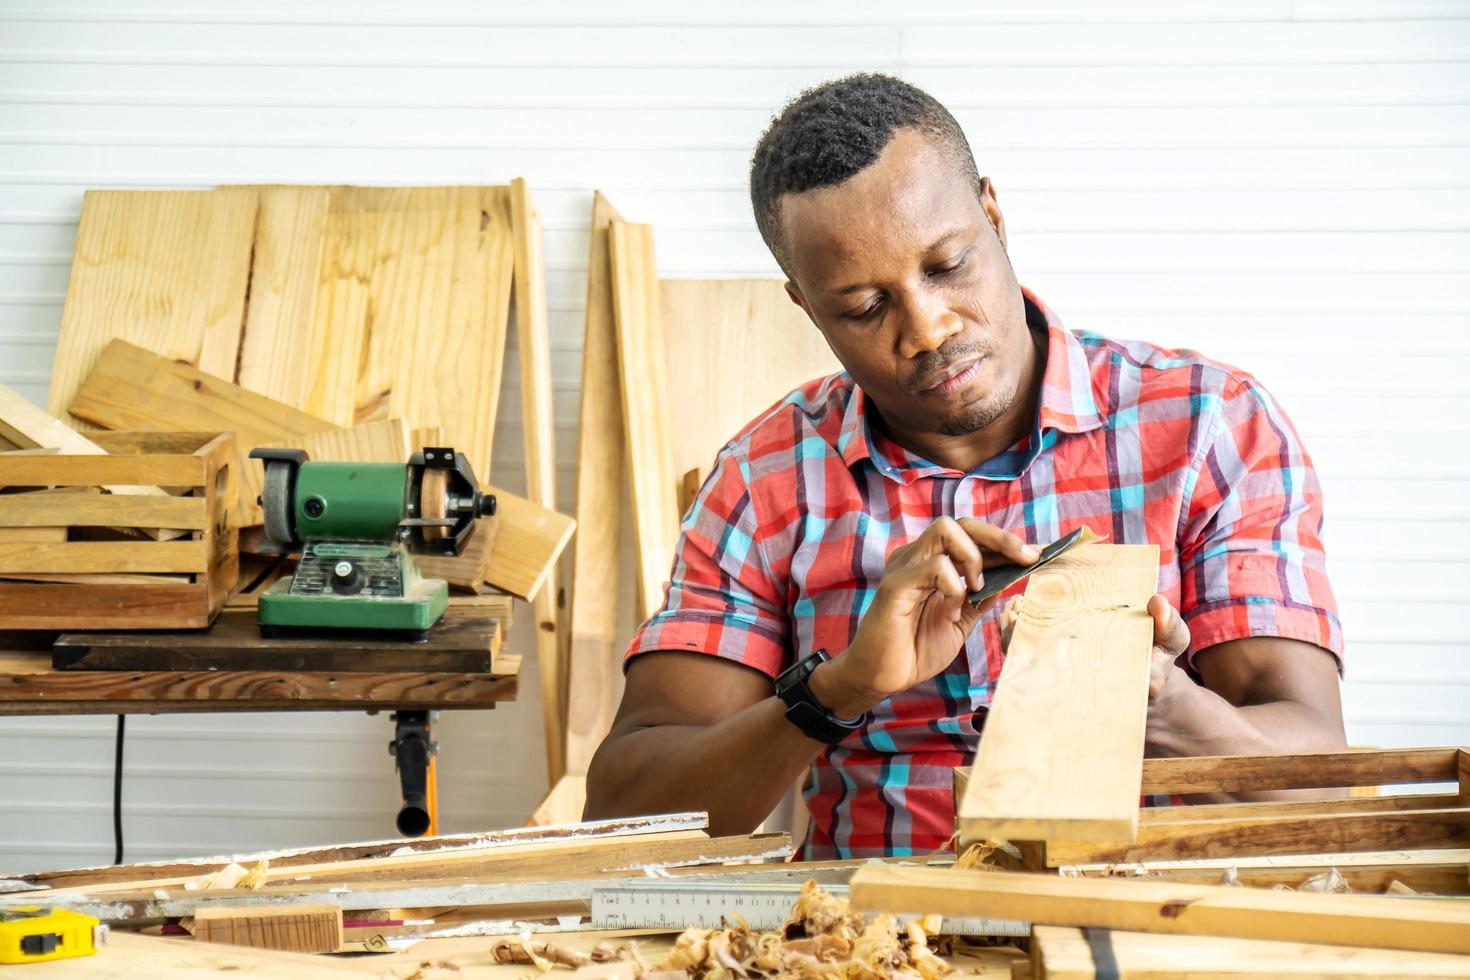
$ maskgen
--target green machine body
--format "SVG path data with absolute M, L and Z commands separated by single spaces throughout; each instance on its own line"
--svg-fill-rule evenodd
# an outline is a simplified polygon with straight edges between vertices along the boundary
M 475 519 L 495 513 L 495 497 L 480 492 L 467 460 L 451 448 L 426 448 L 402 464 L 311 461 L 303 451 L 261 448 L 250 455 L 263 461 L 265 476 L 261 501 L 268 544 L 277 553 L 300 553 L 295 573 L 273 584 L 259 598 L 259 621 L 263 635 L 287 635 L 308 631 L 372 631 L 421 640 L 444 613 L 449 599 L 445 581 L 421 577 L 413 553 L 457 555 L 475 531 Z

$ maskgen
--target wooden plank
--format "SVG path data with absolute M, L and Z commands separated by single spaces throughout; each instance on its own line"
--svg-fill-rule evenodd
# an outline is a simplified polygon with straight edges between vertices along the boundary
M 496 673 L 410 672 L 381 673 L 254 671 L 56 671 L 50 668 L 50 654 L 0 653 L 0 715 L 28 715 L 246 711 L 485 708 L 515 698 L 520 658 L 503 655 L 496 659 Z
M 576 492 L 576 519 L 580 530 L 573 545 L 566 753 L 568 777 L 585 777 L 593 754 L 610 728 L 615 709 L 617 657 L 614 640 L 617 620 L 618 545 L 623 499 L 624 432 L 613 309 L 609 249 L 609 226 L 622 218 L 599 191 L 593 202 L 582 365 Z M 580 812 L 585 799 L 585 779 L 572 778 L 553 784 L 547 801 L 559 793 L 557 812 Z
M 1261 790 L 1332 788 L 1379 785 L 1400 785 L 1431 782 L 1453 782 L 1458 778 L 1458 748 L 1450 747 L 1383 750 L 1356 750 L 1341 752 L 1270 756 L 1234 756 L 1163 758 L 1145 760 L 1142 790 L 1145 794 L 1188 794 Z
M 65 542 L 67 538 L 67 528 L 60 526 L 29 525 L 31 526 L 0 526 L 0 544 L 53 544 Z
M 251 264 L 250 289 L 243 336 L 233 380 L 242 387 L 297 408 L 305 404 L 318 363 L 306 353 L 314 349 L 315 304 L 331 189 L 324 187 L 279 187 L 259 190 L 259 209 Z
M 1213 820 L 1244 819 L 1260 817 L 1293 818 L 1319 814 L 1332 815 L 1347 813 L 1384 813 L 1405 810 L 1447 809 L 1466 806 L 1456 794 L 1398 794 L 1394 795 L 1329 800 L 1269 801 L 1247 803 L 1144 807 L 1140 811 L 1140 826 Z
M 175 541 L 171 542 L 68 542 L 40 549 L 24 544 L 0 544 L 0 573 L 12 575 L 33 572 L 115 573 L 120 572 L 205 572 L 209 556 L 202 541 Z
M 1470 847 L 1470 808 L 1365 813 L 1351 812 L 1290 817 L 1261 817 L 1185 822 L 1166 822 L 1141 825 L 1135 843 L 1120 845 L 1081 841 L 1047 841 L 1045 860 L 1048 866 L 1094 863 L 1129 863 L 1157 860 L 1244 855 L 1329 853 L 1382 850 L 1386 847 L 1405 848 Z
M 1107 971 L 1095 959 L 1098 943 L 1109 949 L 1116 970 L 1108 975 L 1136 980 L 1147 978 L 1302 977 L 1470 977 L 1470 957 L 1450 954 L 1330 946 L 1316 943 L 1211 937 L 1162 935 L 1137 932 L 1111 931 L 1090 941 L 1081 929 L 1039 925 L 1032 930 L 1032 946 L 1036 976 L 1054 980 L 1091 980 Z
M 513 254 L 508 190 L 502 187 L 332 188 L 312 333 L 298 350 L 315 365 L 310 393 L 297 407 L 343 426 L 396 416 L 412 428 L 442 426 L 447 442 L 469 458 L 481 483 L 488 482 L 513 275 Z
M 207 631 L 176 631 L 145 633 L 74 633 L 60 635 L 53 646 L 53 667 L 59 670 L 174 671 L 197 670 L 251 671 L 256 670 L 368 672 L 415 672 L 494 673 L 494 658 L 499 647 L 498 626 L 491 616 L 458 606 L 450 608 L 423 643 L 386 640 L 372 636 L 354 637 L 299 636 L 263 639 L 255 614 L 248 610 L 226 610 Z
M 308 953 L 338 952 L 343 940 L 343 916 L 341 907 L 330 904 L 295 904 L 258 908 L 240 908 L 218 907 L 202 909 L 194 918 L 193 934 L 196 941 L 237 946 Z
M 545 508 L 556 509 L 554 425 L 549 334 L 542 231 L 525 179 L 516 177 L 509 186 L 514 240 L 514 262 L 517 351 L 519 359 L 527 498 Z M 553 564 L 547 574 L 548 585 L 539 589 L 533 603 L 548 781 L 553 785 L 565 771 L 566 714 L 565 651 L 566 643 L 565 624 L 561 622 L 561 590 L 557 565 Z
M 161 583 L 150 576 L 49 576 L 37 573 L 27 579 L 64 579 L 64 583 L 50 584 L 5 583 L 0 586 L 0 629 L 53 630 L 76 629 L 81 621 L 105 629 L 161 629 L 202 628 L 210 624 L 209 586 L 176 579 Z M 0 714 L 5 714 L 5 699 L 15 693 L 0 686 Z
M 1070 552 L 1032 576 L 959 809 L 959 823 L 963 839 L 1129 841 L 1137 831 L 1152 622 L 1145 608 L 1157 583 L 1158 549 L 1154 546 L 1093 544 Z
M 257 209 L 257 194 L 247 190 L 191 191 L 92 191 L 85 193 L 52 373 L 48 406 L 52 415 L 62 417 L 110 339 L 121 338 L 219 377 L 233 378 L 241 335 Z
M 31 965 L 49 980 L 65 977 L 90 978 L 104 976 L 111 980 L 156 980 L 169 977 L 240 976 L 284 978 L 337 977 L 364 977 L 364 967 L 353 962 L 312 954 L 232 946 L 120 931 L 115 931 L 109 936 L 108 945 L 96 956 Z
M 205 500 L 200 497 L 138 497 L 118 495 L 81 495 L 38 492 L 0 495 L 0 525 L 8 529 L 27 528 L 63 529 L 61 540 L 65 539 L 64 526 L 172 528 L 203 531 L 207 525 Z
M 856 908 L 866 911 L 1008 918 L 1044 925 L 1079 926 L 1197 935 L 1211 935 L 1470 954 L 1470 902 L 1310 893 L 1118 879 L 1081 878 L 999 871 L 956 872 L 952 870 L 875 865 L 861 869 L 852 879 L 849 897 Z
M 1354 892 L 1366 894 L 1382 894 L 1395 882 L 1426 894 L 1439 896 L 1470 895 L 1470 866 L 1465 859 L 1411 864 L 1387 863 L 1357 865 L 1339 860 L 1350 855 L 1328 855 L 1332 860 L 1318 866 L 1240 866 L 1232 865 L 1228 868 L 1209 868 L 1171 867 L 1175 862 L 1129 866 L 1108 865 L 1109 871 L 1097 869 L 1081 872 L 1090 877 L 1131 876 L 1121 868 L 1147 867 L 1147 877 L 1177 882 L 1212 885 L 1225 884 L 1229 880 L 1244 886 L 1270 888 L 1281 886 L 1295 890 L 1314 879 L 1318 881 L 1335 876 Z M 1449 855 L 1461 852 L 1443 850 L 1434 853 Z
M 485 591 L 484 584 L 490 568 L 494 545 L 501 523 L 497 517 L 483 517 L 476 520 L 475 528 L 460 554 L 453 556 L 416 555 L 419 570 L 424 577 L 445 579 L 450 586 L 460 590 L 478 593 Z
M 303 449 L 311 459 L 324 461 L 404 464 L 412 454 L 407 427 L 401 419 L 387 419 L 295 437 L 275 437 L 263 440 L 259 445 L 271 448 Z M 240 454 L 239 526 L 248 526 L 263 523 L 263 514 L 258 501 L 264 487 L 264 466 L 262 461 L 249 459 L 249 450 L 259 446 L 247 444 Z
M 154 485 L 162 487 L 191 487 L 204 485 L 205 462 L 198 457 L 182 455 L 156 456 L 104 456 L 34 455 L 17 453 L 0 455 L 0 486 L 50 487 L 103 485 L 113 490 L 123 489 L 120 485 Z
M 675 473 L 669 445 L 667 384 L 652 226 L 615 222 L 608 228 L 616 343 L 637 561 L 638 617 L 645 620 L 662 605 L 679 530 Z
M 485 490 L 496 495 L 499 527 L 493 542 L 486 582 L 527 602 L 539 595 L 560 555 L 569 541 L 576 526 L 573 519 L 520 496 L 492 486 L 485 486 Z

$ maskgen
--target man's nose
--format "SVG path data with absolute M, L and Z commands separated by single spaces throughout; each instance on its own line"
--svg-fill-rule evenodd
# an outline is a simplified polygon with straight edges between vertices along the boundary
M 899 348 L 902 355 L 908 359 L 938 349 L 950 338 L 962 330 L 961 318 L 938 295 L 910 294 L 902 304 L 903 320 L 900 326 Z

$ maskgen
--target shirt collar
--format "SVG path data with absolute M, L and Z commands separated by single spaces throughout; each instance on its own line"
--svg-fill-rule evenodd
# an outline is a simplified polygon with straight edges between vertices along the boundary
M 1072 434 L 1088 431 L 1104 424 L 1092 384 L 1092 376 L 1085 349 L 1075 335 L 1064 327 L 1058 317 L 1031 291 L 1022 286 L 1028 324 L 1034 329 L 1045 328 L 1047 337 L 1047 361 L 1043 376 L 1036 423 L 1023 445 L 1001 456 L 1024 455 L 1020 470 L 1046 445 L 1054 444 L 1055 436 L 1047 437 L 1048 429 Z M 837 448 L 849 468 L 868 458 L 884 475 L 904 483 L 935 475 L 962 475 L 910 453 L 872 428 L 867 397 L 855 383 L 843 417 Z M 1015 478 L 1007 473 L 989 471 L 1013 469 L 999 457 L 981 465 L 976 474 L 993 478 Z

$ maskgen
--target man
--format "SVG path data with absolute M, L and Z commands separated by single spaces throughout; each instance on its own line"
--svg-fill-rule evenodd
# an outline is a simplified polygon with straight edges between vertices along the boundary
M 624 702 L 588 776 L 588 816 L 707 809 L 713 833 L 745 833 L 759 824 L 802 770 L 812 823 L 807 858 L 923 853 L 941 847 L 953 831 L 952 769 L 972 760 L 1003 657 L 994 602 L 973 610 L 965 599 L 993 563 L 1034 561 L 1041 545 L 1084 525 L 1116 542 L 1161 546 L 1147 741 L 1150 756 L 1326 751 L 1344 747 L 1338 681 L 1342 639 L 1323 563 L 1320 490 L 1309 460 L 1281 409 L 1250 376 L 1192 354 L 1071 332 L 1014 278 L 995 186 L 979 174 L 960 126 L 930 95 L 887 75 L 855 75 L 804 92 L 771 124 L 754 152 L 750 190 L 759 229 L 789 279 L 787 290 L 824 336 L 846 371 L 802 386 L 729 442 L 685 520 L 665 606 L 639 630 L 628 653 Z

